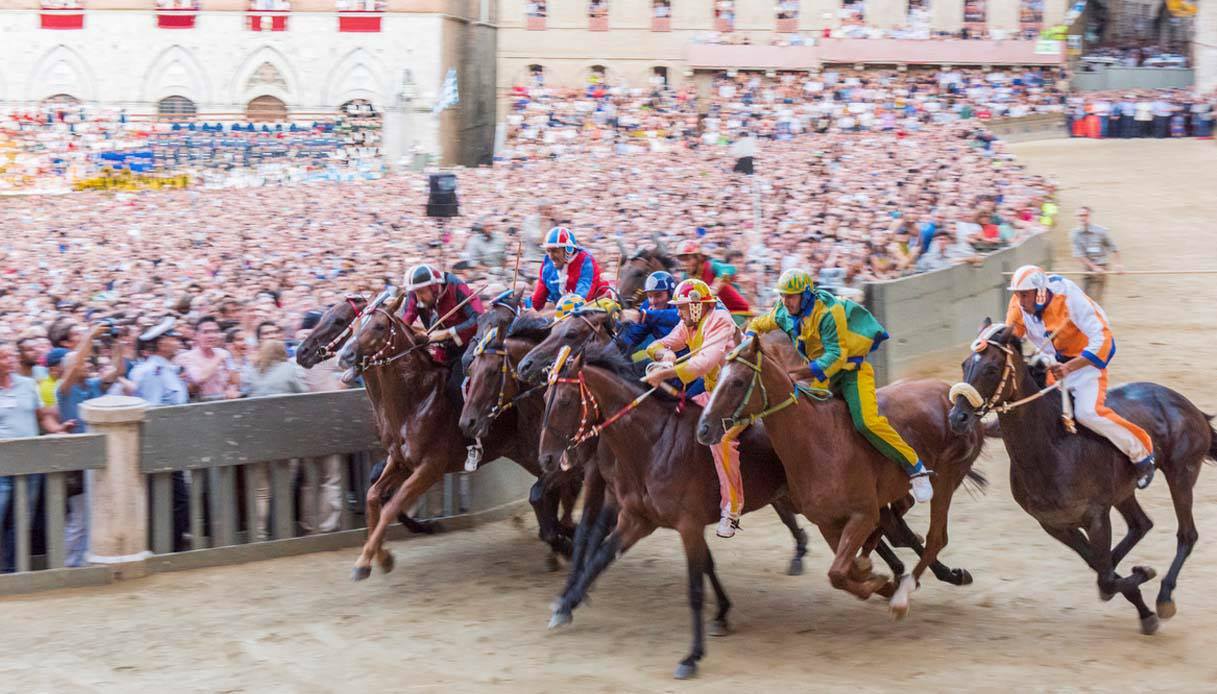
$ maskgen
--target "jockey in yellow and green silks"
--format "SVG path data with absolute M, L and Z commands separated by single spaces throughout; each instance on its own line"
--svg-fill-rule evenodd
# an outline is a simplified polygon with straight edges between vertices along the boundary
M 914 498 L 919 502 L 929 501 L 933 492 L 927 472 L 917 454 L 883 416 L 879 413 L 873 367 L 864 358 L 890 336 L 867 309 L 857 303 L 837 297 L 827 291 L 815 288 L 809 274 L 801 270 L 788 270 L 780 276 L 777 288 L 781 298 L 770 312 L 755 319 L 749 324 L 748 331 L 753 334 L 779 330 L 791 338 L 801 356 L 808 362 L 805 368 L 818 386 L 843 397 L 847 404 L 855 428 L 884 456 L 900 464 L 911 479 Z

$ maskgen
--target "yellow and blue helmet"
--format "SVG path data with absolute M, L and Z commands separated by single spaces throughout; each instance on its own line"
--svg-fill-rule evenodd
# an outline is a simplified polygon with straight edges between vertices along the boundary
M 785 295 L 794 295 L 801 294 L 814 288 L 814 281 L 810 274 L 806 271 L 801 269 L 793 268 L 785 271 L 781 274 L 774 289 L 780 294 Z
M 587 303 L 583 297 L 577 294 L 571 294 L 563 295 L 558 301 L 555 306 L 554 323 L 562 321 Z

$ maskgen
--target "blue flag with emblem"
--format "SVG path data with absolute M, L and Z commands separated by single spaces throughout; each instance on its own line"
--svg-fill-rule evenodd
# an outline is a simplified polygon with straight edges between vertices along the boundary
M 450 68 L 447 73 L 442 85 L 439 96 L 433 110 L 433 114 L 438 114 L 446 109 L 459 104 L 459 94 L 457 78 L 457 73 L 455 68 Z

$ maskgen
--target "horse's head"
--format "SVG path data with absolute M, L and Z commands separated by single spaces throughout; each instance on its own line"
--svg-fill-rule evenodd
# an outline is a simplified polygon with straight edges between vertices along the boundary
M 987 318 L 978 338 L 973 342 L 971 352 L 962 364 L 963 380 L 951 387 L 949 398 L 953 405 L 948 416 L 951 428 L 956 434 L 964 433 L 995 406 L 1008 399 L 1017 391 L 1019 380 L 1027 368 L 1023 358 L 1021 341 L 1003 324 L 994 324 Z
M 465 372 L 467 377 L 464 405 L 459 418 L 459 425 L 465 435 L 472 438 L 482 438 L 487 434 L 493 421 L 520 390 L 513 370 L 509 351 L 503 336 L 507 328 L 496 326 L 480 337 L 471 345 L 472 349 L 467 355 L 471 358 Z
M 391 300 L 388 304 L 371 309 L 356 326 L 354 334 L 339 354 L 340 365 L 347 368 L 354 367 L 361 372 L 371 367 L 381 366 L 404 357 L 413 351 L 417 352 L 427 344 L 427 338 L 402 322 L 396 315 L 404 299 L 404 293 Z
M 507 333 L 511 324 L 519 314 L 518 304 L 519 296 L 510 292 L 505 292 L 492 300 L 488 309 L 478 317 L 477 330 L 474 337 L 467 346 L 462 356 L 462 363 L 465 373 L 468 373 L 475 356 L 478 345 L 488 333 L 497 330 L 500 342 Z
M 542 372 L 554 359 L 560 349 L 567 345 L 573 350 L 578 351 L 588 346 L 606 344 L 616 336 L 618 320 L 617 312 L 595 308 L 587 310 L 578 310 L 552 327 L 549 334 L 521 360 L 518 369 L 521 378 L 528 382 L 539 382 Z
M 624 308 L 633 308 L 638 306 L 645 297 L 644 288 L 646 279 L 651 273 L 662 270 L 670 272 L 675 269 L 676 263 L 661 246 L 639 252 L 624 262 L 618 274 L 617 290 Z
M 697 440 L 704 445 L 714 445 L 720 442 L 730 429 L 735 426 L 735 420 L 742 419 L 763 410 L 762 394 L 756 384 L 760 377 L 764 354 L 758 336 L 748 336 L 726 356 L 726 360 L 720 370 L 714 390 L 698 421 Z
M 353 323 L 369 302 L 361 296 L 348 296 L 344 300 L 334 304 L 327 308 L 312 331 L 305 337 L 297 348 L 296 359 L 298 364 L 307 369 L 311 368 L 333 356 L 340 350 L 343 342 L 350 336 Z
M 545 396 L 544 422 L 539 445 L 539 463 L 544 473 L 552 473 L 566 457 L 574 439 L 583 427 L 594 422 L 595 414 L 591 410 L 594 401 L 590 401 L 580 379 L 583 358 L 581 354 L 571 357 L 570 347 L 562 347 L 549 374 L 549 386 Z M 594 417 L 592 422 L 587 421 L 588 417 Z

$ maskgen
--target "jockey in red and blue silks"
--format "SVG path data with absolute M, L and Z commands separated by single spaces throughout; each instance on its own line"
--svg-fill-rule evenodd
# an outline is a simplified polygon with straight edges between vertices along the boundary
M 549 301 L 556 302 L 560 297 L 570 294 L 576 294 L 590 301 L 598 297 L 605 287 L 600 275 L 599 265 L 587 250 L 580 249 L 572 232 L 566 227 L 555 227 L 547 233 L 543 247 L 547 254 L 543 262 L 535 289 L 531 299 L 531 308 L 541 311 Z

